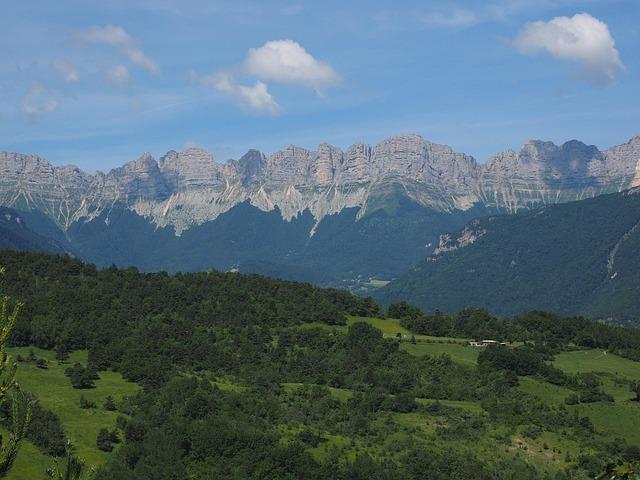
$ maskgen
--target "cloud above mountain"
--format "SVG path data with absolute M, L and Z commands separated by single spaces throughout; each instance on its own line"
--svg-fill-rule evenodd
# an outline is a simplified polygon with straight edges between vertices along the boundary
M 84 42 L 108 45 L 114 48 L 121 54 L 127 58 L 131 63 L 147 70 L 152 73 L 157 74 L 159 70 L 157 63 L 151 58 L 145 54 L 143 50 L 138 46 L 136 42 L 121 26 L 107 25 L 105 26 L 93 26 L 81 32 L 79 36 Z
M 238 103 L 256 112 L 273 114 L 277 114 L 281 109 L 275 99 L 268 91 L 267 85 L 261 81 L 256 81 L 253 87 L 239 84 L 231 73 L 222 71 L 211 75 L 199 76 L 194 72 L 192 72 L 192 78 L 199 84 L 212 87 L 219 92 L 233 99 Z
M 247 73 L 262 80 L 281 83 L 306 86 L 319 92 L 328 87 L 336 85 L 340 82 L 340 77 L 333 67 L 327 63 L 318 60 L 311 55 L 297 42 L 290 40 L 275 40 L 267 42 L 262 47 L 250 49 L 244 66 Z
M 38 82 L 34 82 L 23 99 L 21 107 L 21 111 L 31 120 L 37 120 L 44 114 L 52 112 L 56 110 L 58 106 L 58 102 L 55 97 L 55 94 L 44 87 Z
M 597 85 L 605 85 L 611 83 L 625 67 L 615 46 L 615 42 L 606 23 L 586 13 L 582 13 L 569 17 L 564 16 L 554 18 L 549 21 L 538 21 L 526 24 L 515 39 L 516 46 L 522 53 L 529 54 L 546 53 L 559 60 L 568 61 L 577 65 L 579 76 Z
M 191 74 L 192 80 L 201 85 L 209 86 L 228 97 L 233 98 L 237 103 L 249 108 L 255 112 L 273 114 L 277 114 L 283 110 L 269 90 L 268 82 L 301 86 L 313 89 L 318 95 L 322 96 L 327 88 L 340 82 L 341 78 L 331 65 L 315 58 L 310 54 L 297 42 L 290 40 L 275 40 L 267 42 L 260 47 L 249 49 L 247 56 L 241 65 L 233 69 L 224 69 L 212 74 L 200 76 L 193 70 Z M 236 74 L 241 76 L 248 77 L 255 83 L 251 86 L 241 84 L 236 78 Z

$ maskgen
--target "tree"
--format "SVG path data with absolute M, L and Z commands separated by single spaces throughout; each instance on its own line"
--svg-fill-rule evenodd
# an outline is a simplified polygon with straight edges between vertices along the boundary
M 94 372 L 90 371 L 90 369 L 83 367 L 80 363 L 76 362 L 73 366 L 66 369 L 64 374 L 69 377 L 73 388 L 80 389 L 87 389 L 95 387 L 94 380 L 96 376 Z
M 55 348 L 55 358 L 60 361 L 64 361 L 68 359 L 69 357 L 69 353 L 64 343 L 58 343 Z
M 104 405 L 104 409 L 108 411 L 113 411 L 117 410 L 117 407 L 111 395 L 108 395 L 105 400 Z
M 84 395 L 81 395 L 79 400 L 80 406 L 83 409 L 92 409 L 96 407 L 96 406 L 95 402 L 93 402 L 85 398 Z
M 635 399 L 632 400 L 639 402 L 640 402 L 640 381 L 632 381 L 630 384 L 630 391 L 636 395 Z
M 102 428 L 99 432 L 97 438 L 96 445 L 97 443 L 97 448 L 103 451 L 107 452 L 111 452 L 113 449 L 112 440 L 112 436 L 110 432 L 106 428 Z
M 54 480 L 90 480 L 93 478 L 94 472 L 93 468 L 87 468 L 85 462 L 75 455 L 73 445 L 69 442 L 67 442 L 66 449 L 66 454 L 64 458 L 55 458 L 52 466 L 47 469 L 46 473 L 48 477 Z
M 0 477 L 5 477 L 11 468 L 16 458 L 22 440 L 27 432 L 31 416 L 30 403 L 28 397 L 21 392 L 18 384 L 15 379 L 17 365 L 5 350 L 8 337 L 16 322 L 23 305 L 16 302 L 11 309 L 10 297 L 2 295 L 0 310 L 0 403 L 11 402 L 11 426 L 6 443 L 4 438 L 0 438 Z M 0 281 L 4 274 L 4 268 L 0 268 Z

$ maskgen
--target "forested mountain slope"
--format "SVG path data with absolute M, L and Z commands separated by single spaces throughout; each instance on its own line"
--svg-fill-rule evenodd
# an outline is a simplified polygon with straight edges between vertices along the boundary
M 511 315 L 534 309 L 541 309 L 564 314 L 581 314 L 590 317 L 636 323 L 640 321 L 640 190 L 636 188 L 626 192 L 547 207 L 510 216 L 491 217 L 472 221 L 464 229 L 453 235 L 443 235 L 436 253 L 378 292 L 378 298 L 387 303 L 403 299 L 429 310 L 456 311 L 466 306 L 480 306 L 503 315 Z
M 26 251 L 49 253 L 65 253 L 69 251 L 63 244 L 51 238 L 41 235 L 33 230 L 25 219 L 29 214 L 16 211 L 8 208 L 0 207 L 0 249 L 8 249 Z

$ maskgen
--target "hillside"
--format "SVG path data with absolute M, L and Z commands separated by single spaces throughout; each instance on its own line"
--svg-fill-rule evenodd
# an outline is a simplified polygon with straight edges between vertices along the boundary
M 97 480 L 188 479 L 192 478 L 345 480 L 356 478 L 399 480 L 455 478 L 465 480 L 484 478 L 495 480 L 554 478 L 586 480 L 603 471 L 610 464 L 639 463 L 639 440 L 634 430 L 638 406 L 633 393 L 640 350 L 640 331 L 535 312 L 508 321 L 475 308 L 450 316 L 429 316 L 403 303 L 384 311 L 370 299 L 361 299 L 343 291 L 315 288 L 310 285 L 232 273 L 146 274 L 133 269 L 98 269 L 69 258 L 28 253 L 0 252 L 0 264 L 6 266 L 6 292 L 27 303 L 12 335 L 12 354 L 19 355 L 18 380 L 40 399 L 39 422 L 46 418 L 48 427 L 29 434 L 14 470 L 32 475 L 52 460 L 43 454 L 58 449 L 63 436 L 76 442 L 78 454 L 97 468 Z M 508 343 L 509 347 L 471 348 L 468 338 L 492 338 Z M 102 429 L 118 443 L 98 441 Z M 107 394 L 115 400 L 107 410 Z
M 640 316 L 640 258 L 638 254 L 640 243 L 640 190 L 635 189 L 624 193 L 608 195 L 517 214 L 474 220 L 456 234 L 443 236 L 436 252 L 400 278 L 377 292 L 377 298 L 387 303 L 404 300 L 431 311 L 438 309 L 447 312 L 453 312 L 467 306 L 483 307 L 502 315 L 512 315 L 535 309 L 540 309 L 567 315 L 585 315 L 589 317 L 637 323 Z
M 69 249 L 55 239 L 38 233 L 30 228 L 30 223 L 24 219 L 31 214 L 16 211 L 8 208 L 0 207 L 0 249 L 6 249 L 57 254 L 68 253 Z

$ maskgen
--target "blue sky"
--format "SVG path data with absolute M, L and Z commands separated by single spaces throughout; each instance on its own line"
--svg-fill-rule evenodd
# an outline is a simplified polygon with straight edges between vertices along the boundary
M 210 149 L 218 161 L 239 157 L 250 147 L 269 153 L 293 144 L 311 148 L 324 141 L 344 148 L 356 141 L 375 142 L 397 133 L 415 133 L 473 155 L 482 163 L 496 151 L 518 147 L 530 137 L 560 142 L 575 138 L 604 147 L 623 142 L 640 131 L 640 2 L 634 0 L 356 1 L 225 1 L 111 0 L 107 2 L 5 0 L 0 18 L 0 149 L 38 154 L 57 164 L 73 163 L 88 171 L 108 170 L 149 151 L 156 157 L 167 151 L 195 145 Z

